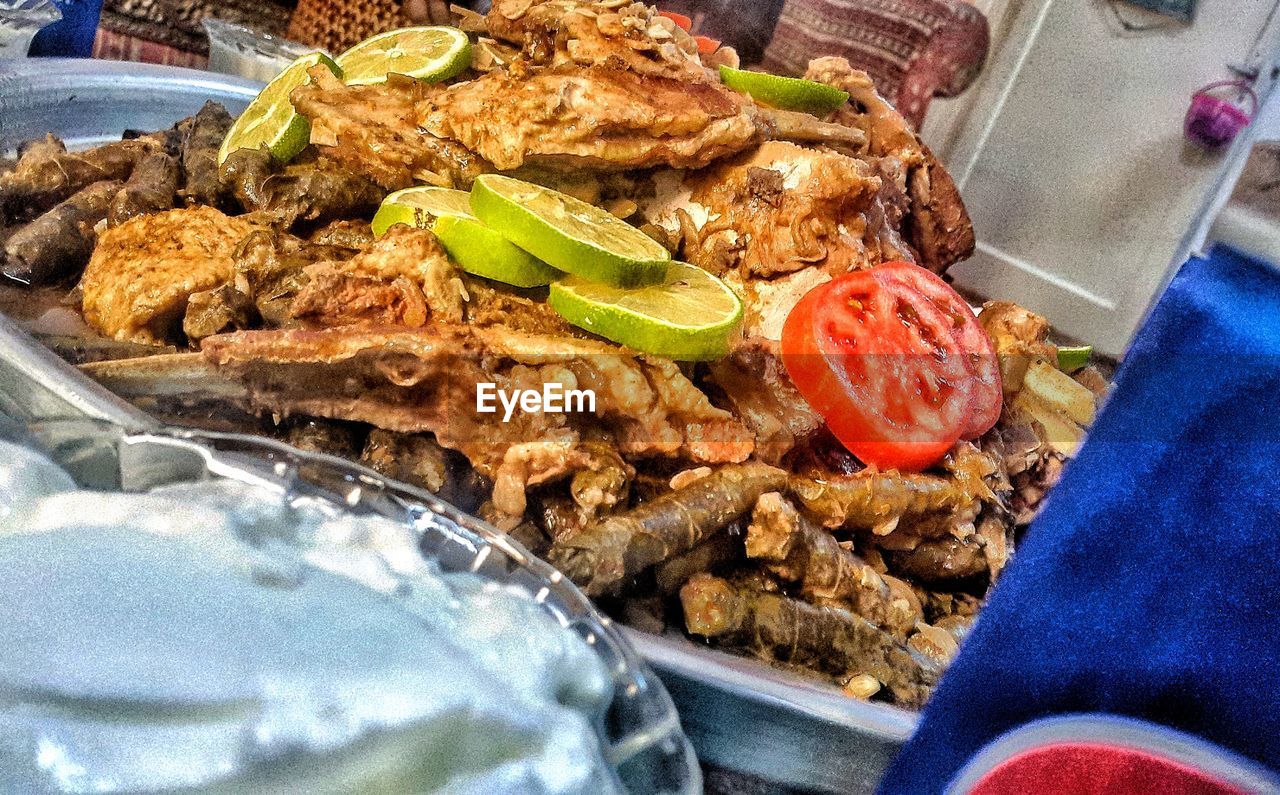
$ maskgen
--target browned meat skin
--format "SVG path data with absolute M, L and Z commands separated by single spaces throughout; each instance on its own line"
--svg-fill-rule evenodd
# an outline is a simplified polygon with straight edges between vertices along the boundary
M 109 225 L 116 226 L 138 215 L 163 211 L 173 208 L 179 177 L 179 164 L 175 158 L 162 151 L 157 151 L 146 155 L 140 159 L 126 183 L 112 201 L 108 218 Z
M 671 362 L 634 356 L 613 346 L 593 341 L 531 335 L 500 329 L 428 325 L 421 330 L 348 328 L 324 331 L 244 332 L 205 339 L 202 350 L 228 376 L 245 384 L 256 408 L 284 415 L 293 413 L 367 422 L 390 431 L 434 433 L 441 445 L 462 451 L 477 469 L 494 480 L 494 500 L 499 509 L 514 516 L 524 512 L 524 488 L 591 466 L 592 457 L 579 445 L 583 437 L 611 437 L 624 457 L 664 456 L 710 463 L 745 460 L 753 447 L 749 436 L 730 414 L 715 408 Z M 596 413 L 516 413 L 509 422 L 475 412 L 477 383 L 495 383 L 499 389 L 538 388 L 552 380 L 595 391 Z
M 223 140 L 234 121 L 223 106 L 209 100 L 194 117 L 183 146 L 182 163 L 185 180 L 182 195 L 191 204 L 217 206 L 222 198 L 222 186 L 219 178 L 217 156 Z
M 688 632 L 709 637 L 728 645 L 740 647 L 771 661 L 801 665 L 838 676 L 867 672 L 885 685 L 900 705 L 919 708 L 928 697 L 939 676 L 939 667 L 932 660 L 899 644 L 890 634 L 851 612 L 833 606 L 816 606 L 704 574 L 693 578 L 680 590 Z
M 696 44 L 692 37 L 669 20 L 659 16 L 654 8 L 641 4 L 594 3 L 577 0 L 497 0 L 484 21 L 492 38 L 521 46 L 523 59 L 514 65 L 515 69 L 570 63 L 586 66 L 614 63 L 636 73 L 705 79 Z
M 645 216 L 652 222 L 672 229 L 675 213 L 683 212 L 689 223 L 677 223 L 683 235 L 683 258 L 714 273 L 740 269 L 742 277 L 772 277 L 816 266 L 832 276 L 895 259 L 913 260 L 909 248 L 889 223 L 881 202 L 882 182 L 875 169 L 864 161 L 828 151 L 804 148 L 791 143 L 772 141 L 751 152 L 686 175 L 681 186 L 688 191 L 688 201 L 650 207 Z
M 464 323 L 477 327 L 498 326 L 528 333 L 571 337 L 584 335 L 569 324 L 546 303 L 544 290 L 522 290 L 518 288 L 500 286 L 495 282 L 463 274 L 462 282 L 467 299 L 464 305 Z
M 614 595 L 620 592 L 628 580 L 655 565 L 692 549 L 750 509 L 760 494 L 780 488 L 786 479 L 786 472 L 757 462 L 727 465 L 681 489 L 642 504 L 626 513 L 609 517 L 558 540 L 549 553 L 548 560 L 591 596 Z
M 328 270 L 337 273 L 344 273 L 386 283 L 402 279 L 420 291 L 425 303 L 424 308 L 434 322 L 455 324 L 463 321 L 463 307 L 466 296 L 459 269 L 450 259 L 434 235 L 426 230 L 397 225 L 350 259 L 325 264 Z M 370 311 L 377 312 L 376 299 L 370 299 L 367 306 Z M 406 325 L 422 325 L 423 321 L 402 323 Z M 341 306 L 334 306 L 338 316 L 343 311 Z M 322 294 L 317 301 L 326 302 Z
M 262 320 L 268 327 L 291 327 L 299 325 L 292 312 L 292 305 L 297 295 L 307 284 L 306 268 L 318 262 L 339 259 L 348 254 L 348 250 L 310 243 L 276 230 L 260 229 L 245 237 L 235 252 L 235 288 L 253 301 Z
M 300 266 L 302 271 L 291 278 L 292 298 L 285 313 L 289 319 L 323 327 L 333 327 L 357 324 L 422 326 L 430 315 L 451 322 L 460 321 L 462 293 L 455 269 L 429 231 L 398 227 L 349 259 L 330 259 Z M 297 250 L 309 249 L 318 253 L 323 247 L 298 243 Z M 295 325 L 291 321 L 280 325 Z
M 976 241 L 971 221 L 951 177 L 896 110 L 876 92 L 869 75 L 855 69 L 843 58 L 825 57 L 810 62 L 805 78 L 829 84 L 850 93 L 851 103 L 834 114 L 837 121 L 863 130 L 867 136 L 869 154 L 885 160 L 882 169 L 895 174 L 899 189 L 909 197 L 911 211 L 905 220 L 906 230 L 922 264 L 939 273 L 972 254 Z
M 719 387 L 735 412 L 755 435 L 757 456 L 766 462 L 776 464 L 804 437 L 822 427 L 824 421 L 807 404 L 791 382 L 781 364 L 776 345 L 766 340 L 756 339 L 744 342 L 727 357 L 709 364 L 709 381 Z
M 81 152 L 67 152 L 61 141 L 51 135 L 28 145 L 12 171 L 0 175 L 0 217 L 22 220 L 34 217 L 95 182 L 127 179 L 141 156 L 157 148 L 155 143 L 141 140 L 115 142 Z
M 411 280 L 402 276 L 385 278 L 344 268 L 342 263 L 322 262 L 306 267 L 305 272 L 306 283 L 300 288 L 289 308 L 290 317 L 324 327 L 336 327 L 363 324 L 418 327 L 426 322 L 429 310 L 421 289 Z
M 282 233 L 263 230 L 248 236 L 237 251 L 233 284 L 193 298 L 186 327 L 188 338 L 199 339 L 226 329 L 249 328 L 244 310 L 252 307 L 267 324 L 279 327 L 335 327 L 362 324 L 368 325 L 420 327 L 430 318 L 440 322 L 461 322 L 464 293 L 459 273 L 432 235 L 425 230 L 397 227 L 351 256 L 351 249 L 300 240 Z M 364 237 L 357 229 L 351 236 L 334 231 L 335 238 L 349 245 Z
M 90 258 L 97 236 L 93 226 L 106 217 L 112 200 L 123 185 L 118 181 L 104 181 L 89 185 L 12 234 L 4 243 L 3 275 L 25 284 L 47 284 L 79 271 Z
M 489 165 L 465 146 L 425 134 L 418 127 L 416 101 L 443 89 L 417 81 L 390 80 L 382 85 L 348 87 L 322 66 L 311 70 L 312 82 L 294 90 L 290 98 L 297 110 L 312 122 L 311 143 L 317 146 L 321 155 L 389 190 L 399 189 L 421 182 L 466 189 L 478 174 L 491 170 Z
M 905 637 L 914 625 L 913 617 L 894 609 L 890 589 L 880 575 L 853 552 L 840 545 L 829 531 L 816 525 L 798 512 L 794 506 L 778 492 L 763 494 L 756 504 L 747 530 L 746 551 L 748 558 L 763 560 L 770 571 L 784 581 L 799 584 L 800 596 L 813 603 L 833 602 L 847 605 L 856 613 L 882 627 Z
M 234 274 L 233 257 L 240 242 L 255 228 L 243 219 L 229 217 L 210 207 L 198 206 L 136 217 L 119 226 L 106 230 L 100 237 L 82 279 L 84 317 L 92 326 L 115 339 L 151 344 L 160 343 L 176 331 L 187 308 L 189 297 L 194 293 L 219 287 L 231 280 Z
M 550 168 L 624 170 L 660 165 L 700 167 L 719 157 L 739 152 L 761 140 L 750 101 L 705 77 L 693 79 L 636 73 L 610 64 L 583 67 L 567 63 L 526 76 L 505 72 L 492 72 L 429 97 L 419 107 L 419 124 L 434 136 L 458 142 L 503 170 L 516 169 L 528 163 Z

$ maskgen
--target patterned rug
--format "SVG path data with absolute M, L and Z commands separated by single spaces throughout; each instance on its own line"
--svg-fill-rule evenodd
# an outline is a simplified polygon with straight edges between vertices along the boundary
M 294 0 L 104 0 L 100 27 L 106 32 L 118 35 L 106 37 L 109 41 L 123 36 L 167 46 L 177 50 L 204 56 L 208 54 L 208 40 L 200 23 L 206 18 L 214 17 L 256 28 L 274 34 L 283 35 L 294 6 Z

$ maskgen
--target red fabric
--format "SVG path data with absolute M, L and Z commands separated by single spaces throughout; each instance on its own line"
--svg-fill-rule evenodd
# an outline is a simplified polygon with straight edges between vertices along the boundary
M 1140 750 L 1085 743 L 1063 743 L 1032 749 L 1006 760 L 986 774 L 970 791 L 968 795 L 1025 795 L 1030 792 L 1039 795 L 1247 795 L 1242 791 L 1203 772 L 1169 759 Z
M 953 96 L 964 90 L 981 70 L 990 44 L 987 20 L 975 7 L 959 0 L 786 0 L 761 65 L 767 72 L 802 76 L 810 59 L 833 54 L 847 58 L 852 65 L 869 73 L 879 91 L 917 128 L 922 123 L 932 96 Z
M 106 60 L 131 61 L 204 69 L 207 64 L 207 55 L 186 51 L 164 44 L 100 28 L 96 35 L 93 53 L 93 57 Z

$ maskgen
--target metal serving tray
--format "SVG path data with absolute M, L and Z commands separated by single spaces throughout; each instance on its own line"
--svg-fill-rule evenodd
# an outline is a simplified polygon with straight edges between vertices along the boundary
M 679 636 L 654 636 L 622 628 L 623 634 L 664 680 L 699 757 L 713 767 L 757 777 L 772 785 L 805 792 L 871 792 L 894 754 L 915 728 L 916 714 L 888 705 L 861 702 L 843 695 L 838 689 L 715 650 Z M 0 151 L 49 131 L 82 145 L 118 138 L 125 129 L 164 128 L 198 109 L 207 98 L 221 101 L 235 114 L 256 93 L 256 84 L 235 78 L 170 67 L 90 61 L 0 61 Z M 141 431 L 159 431 L 162 425 L 92 381 L 31 338 L 9 319 L 0 315 L 0 386 L 33 417 L 85 416 Z M 331 459 L 401 495 L 493 535 L 498 531 L 449 507 L 426 492 L 386 481 L 370 471 Z M 257 452 L 289 450 L 278 443 L 261 441 Z

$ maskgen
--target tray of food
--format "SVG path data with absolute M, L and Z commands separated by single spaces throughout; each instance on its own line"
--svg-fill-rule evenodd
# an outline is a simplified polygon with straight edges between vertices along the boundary
M 84 419 L 29 421 L 35 405 L 8 380 L 0 391 L 0 554 L 12 579 L 3 596 L 5 613 L 29 618 L 5 625 L 0 677 L 20 698 L 0 709 L 7 743 L 0 783 L 7 791 L 295 790 L 596 793 L 609 792 L 696 793 L 702 776 L 669 695 L 618 629 L 558 574 L 497 532 L 441 505 L 426 506 L 358 467 L 253 437 L 128 431 L 116 424 Z
M 259 93 L 218 76 L 142 68 L 145 95 L 117 96 L 109 113 L 76 112 L 61 127 L 56 109 L 79 101 L 78 64 L 42 63 L 40 79 L 16 71 L 0 79 L 0 144 L 16 156 L 0 169 L 0 191 L 5 365 L 83 413 L 127 425 L 151 422 L 260 436 L 366 466 L 432 504 L 451 505 L 552 563 L 618 622 L 669 684 L 703 759 L 785 784 L 830 791 L 871 788 L 979 612 L 983 598 L 1089 425 L 1105 385 L 1080 350 L 1054 347 L 1046 320 L 1009 302 L 989 302 L 978 317 L 940 276 L 975 243 L 960 196 L 942 166 L 864 75 L 838 59 L 816 59 L 803 81 L 739 71 L 733 51 L 693 40 L 674 19 L 639 4 L 510 1 L 449 28 L 404 32 L 339 55 L 302 58 Z M 159 120 L 150 111 L 165 104 L 183 111 Z

